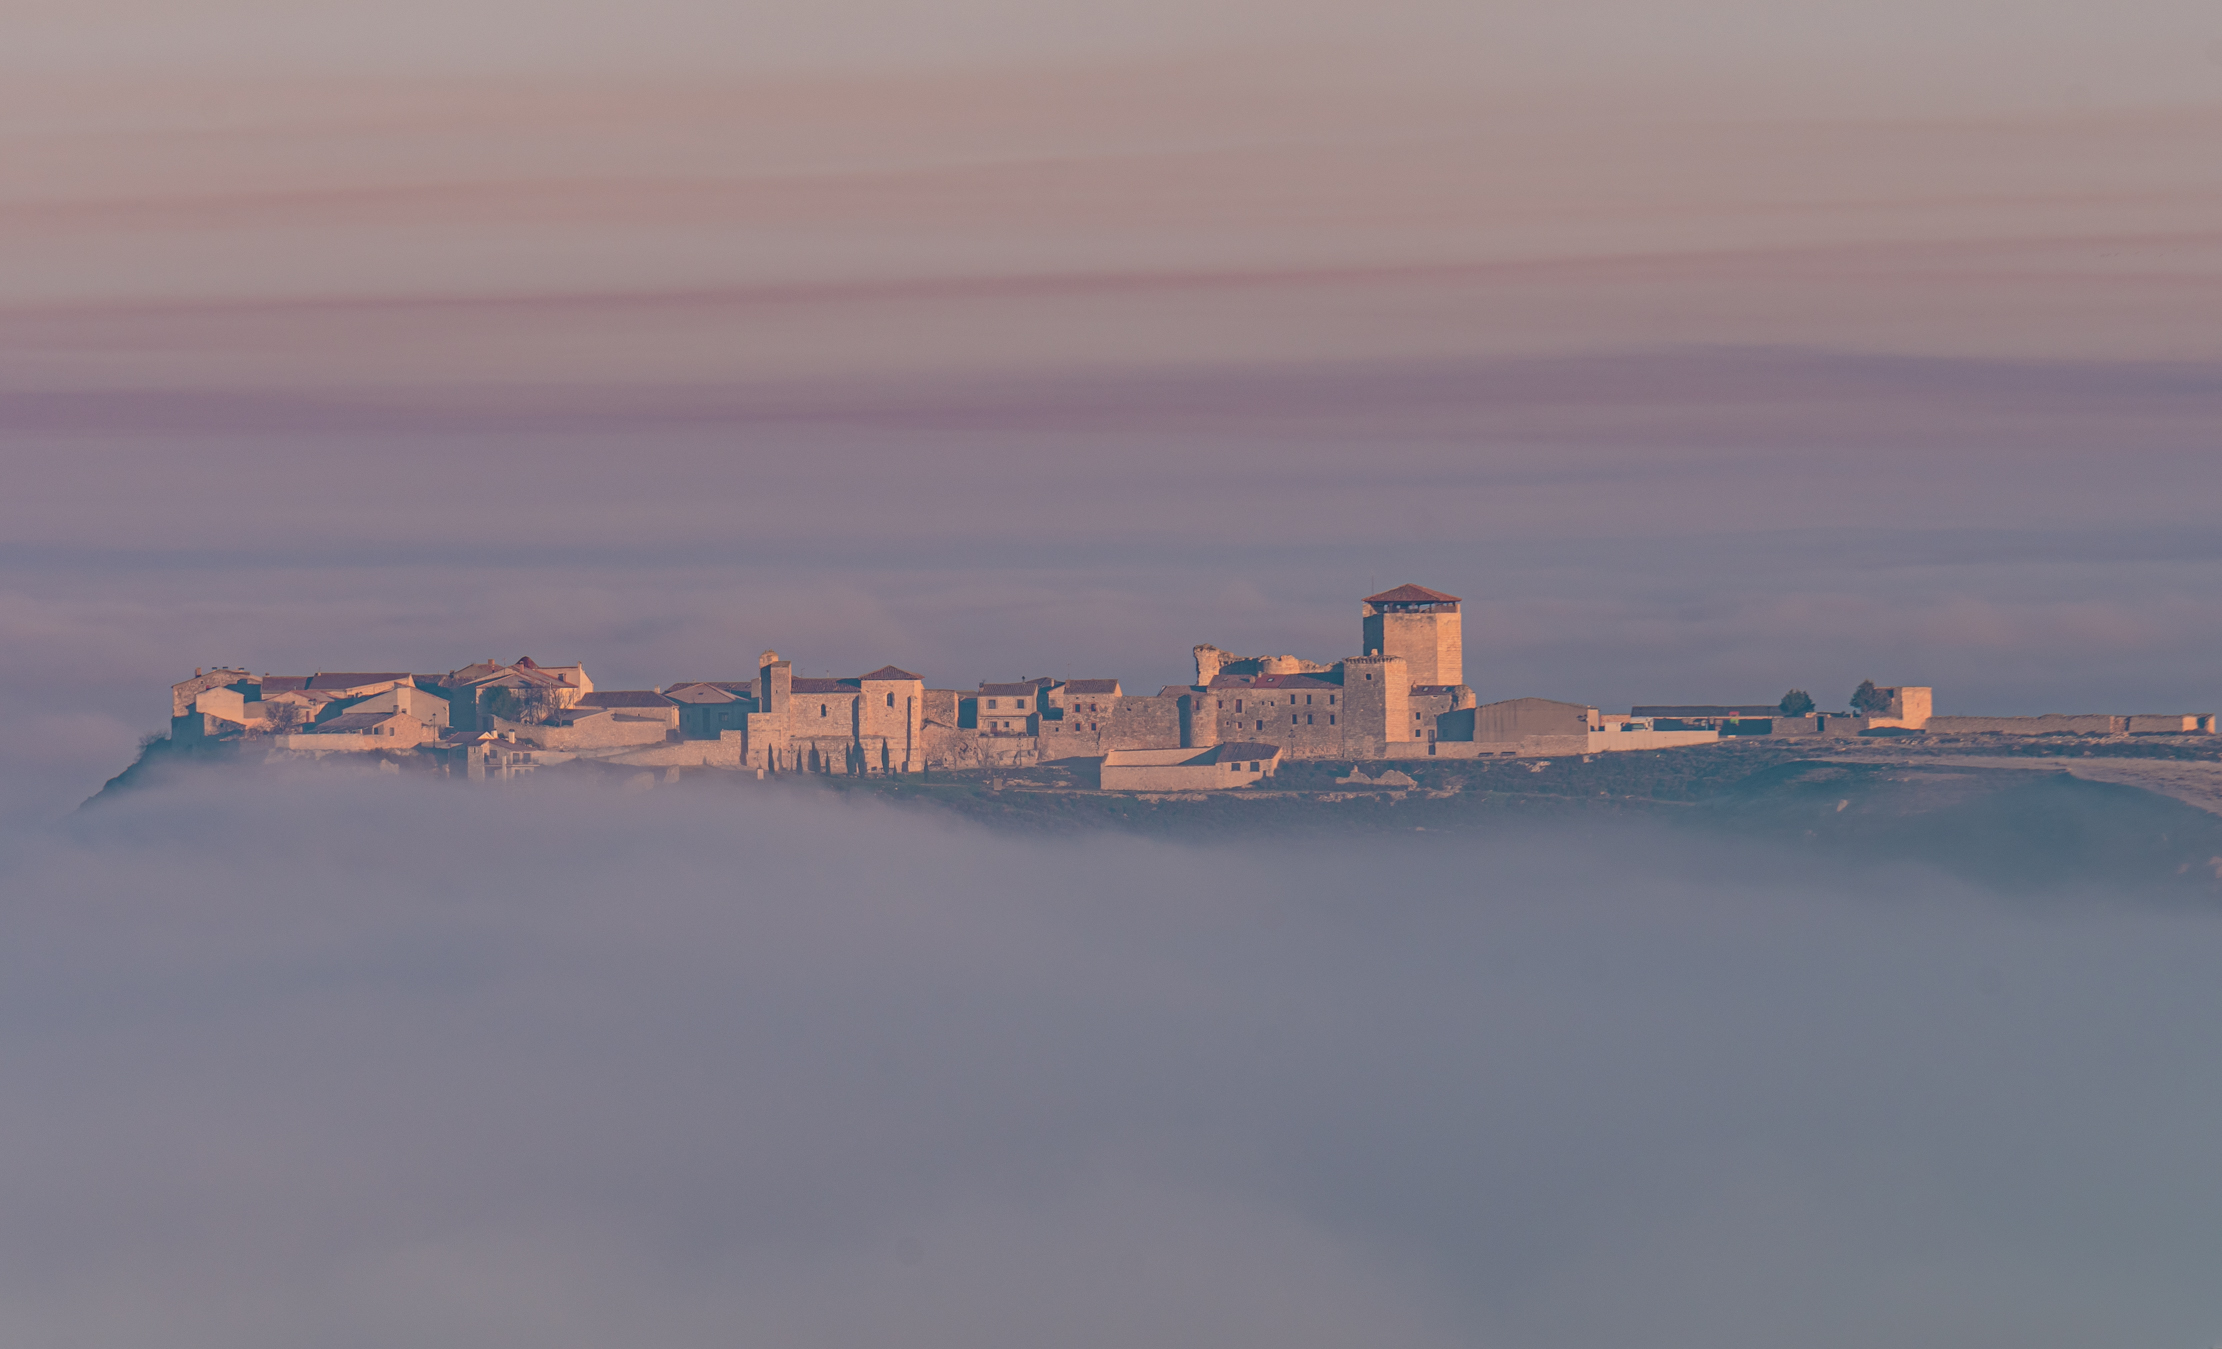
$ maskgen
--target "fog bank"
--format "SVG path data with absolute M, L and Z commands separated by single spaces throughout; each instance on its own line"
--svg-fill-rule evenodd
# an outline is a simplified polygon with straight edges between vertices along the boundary
M 600 792 L 548 783 L 500 794 L 327 773 L 302 778 L 195 776 L 5 840 L 1 954 L 0 1339 L 125 1346 L 815 1344 L 1906 1346 L 2212 1342 L 2222 1165 L 2210 1146 L 2222 915 L 2123 894 L 2008 900 L 1913 870 L 1807 884 L 1635 826 L 1468 845 L 1425 838 L 1189 847 L 1102 836 L 1024 840 L 890 810 L 764 793 Z

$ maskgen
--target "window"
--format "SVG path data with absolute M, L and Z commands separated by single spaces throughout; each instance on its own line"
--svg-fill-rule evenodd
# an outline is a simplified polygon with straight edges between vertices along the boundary
M 1305 725 L 1313 725 L 1312 714 L 1306 714 L 1305 719 Z
M 1292 712 L 1291 717 L 1291 724 L 1294 725 L 1298 723 L 1298 714 Z
M 1336 719 L 1335 714 L 1330 714 L 1329 721 L 1329 725 L 1332 726 L 1336 724 Z
M 886 695 L 886 704 L 889 708 L 894 706 L 894 696 L 891 690 Z
M 1371 673 L 1367 673 L 1364 678 L 1368 681 L 1371 681 L 1373 677 Z
M 820 712 L 821 718 L 825 718 L 829 715 L 827 705 L 821 703 Z
M 998 708 L 998 702 L 994 699 L 989 699 L 987 703 L 988 708 L 993 709 Z
M 1262 732 L 1265 724 L 1261 719 L 1256 722 L 1256 729 Z
M 1312 695 L 1307 694 L 1304 701 L 1307 706 L 1312 705 Z
M 1254 773 L 1261 771 L 1261 764 L 1256 761 L 1252 761 L 1249 765 L 1249 770 Z
M 1235 702 L 1235 709 L 1239 714 L 1243 709 L 1243 700 L 1237 699 Z
M 1330 693 L 1328 696 L 1328 702 L 1330 706 L 1335 705 L 1336 699 L 1336 695 Z

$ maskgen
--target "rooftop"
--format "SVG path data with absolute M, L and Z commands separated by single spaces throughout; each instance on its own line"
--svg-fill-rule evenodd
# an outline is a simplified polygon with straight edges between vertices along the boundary
M 661 697 L 664 701 L 689 704 L 720 704 L 739 701 L 741 696 L 735 689 L 724 684 L 704 681 L 696 681 L 672 685 Z M 593 701 L 595 695 L 584 701 Z
M 867 681 L 907 681 L 922 682 L 922 676 L 890 665 L 861 676 L 861 679 Z
M 310 689 L 347 689 L 382 683 L 394 683 L 411 680 L 412 676 L 409 672 L 337 673 L 318 672 L 308 678 L 303 686 Z
M 1380 604 L 1428 604 L 1461 602 L 1457 597 L 1409 583 L 1366 598 L 1365 603 Z

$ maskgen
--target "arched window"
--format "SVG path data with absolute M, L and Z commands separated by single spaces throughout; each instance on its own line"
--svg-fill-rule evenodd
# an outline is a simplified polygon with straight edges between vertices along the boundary
M 894 706 L 894 696 L 891 690 L 886 695 L 886 704 L 889 708 Z
M 825 704 L 821 704 L 820 711 L 821 718 L 825 718 L 829 715 L 828 710 L 828 706 Z

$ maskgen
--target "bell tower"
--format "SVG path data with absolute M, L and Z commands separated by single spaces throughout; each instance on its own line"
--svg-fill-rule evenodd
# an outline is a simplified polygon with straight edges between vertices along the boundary
M 1362 606 L 1362 651 L 1366 654 L 1403 658 L 1412 685 L 1463 685 L 1461 599 L 1411 583 L 1364 599 Z

